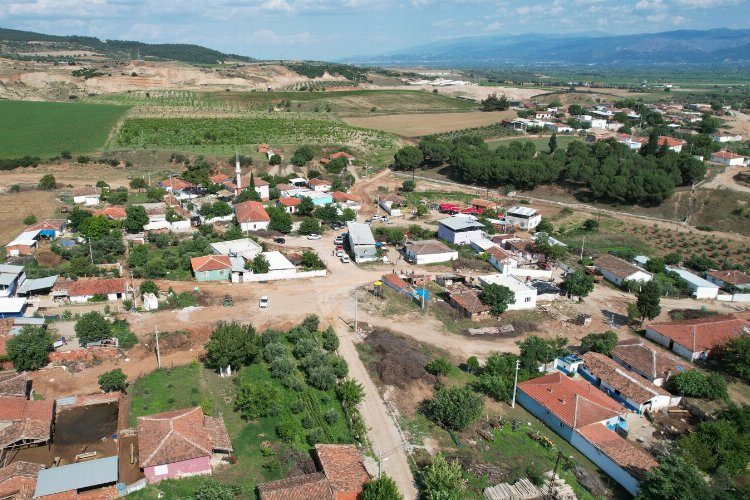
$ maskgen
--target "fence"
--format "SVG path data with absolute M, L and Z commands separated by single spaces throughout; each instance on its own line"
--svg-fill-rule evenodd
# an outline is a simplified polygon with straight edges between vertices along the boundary
M 717 296 L 717 301 L 732 302 L 750 302 L 750 294 L 735 294 L 731 295 L 721 294 Z
M 257 274 L 245 273 L 243 277 L 242 281 L 246 283 L 252 282 L 273 281 L 311 278 L 316 277 L 323 277 L 327 276 L 327 270 L 322 270 L 306 271 L 300 272 L 277 271 L 261 274 Z

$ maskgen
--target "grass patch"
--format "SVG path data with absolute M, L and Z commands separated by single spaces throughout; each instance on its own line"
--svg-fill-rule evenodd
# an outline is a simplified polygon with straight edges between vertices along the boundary
M 490 149 L 496 149 L 500 146 L 507 146 L 510 140 L 514 140 L 526 142 L 532 142 L 535 146 L 537 151 L 545 153 L 549 152 L 548 146 L 551 134 L 544 137 L 538 138 L 527 138 L 523 136 L 513 136 L 503 139 L 492 140 L 486 141 Z M 572 135 L 557 135 L 557 145 L 558 149 L 566 149 L 571 142 L 582 140 L 578 136 Z
M 0 101 L 0 157 L 13 158 L 28 156 L 50 157 L 55 156 L 66 150 L 76 154 L 89 153 L 103 147 L 112 128 L 128 109 L 124 106 L 76 103 L 11 101 Z
M 200 365 L 194 363 L 192 364 L 165 369 L 159 369 L 144 377 L 138 379 L 132 384 L 130 392 L 132 400 L 131 405 L 130 424 L 134 429 L 137 424 L 137 417 L 199 405 L 202 399 L 202 395 L 198 381 L 202 369 Z

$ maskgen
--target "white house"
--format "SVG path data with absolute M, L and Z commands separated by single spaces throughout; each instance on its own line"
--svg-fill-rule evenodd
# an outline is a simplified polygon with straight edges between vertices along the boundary
M 85 303 L 98 296 L 106 296 L 108 301 L 114 301 L 126 298 L 127 290 L 127 282 L 125 278 L 115 278 L 111 279 L 80 279 L 66 284 L 66 294 L 72 303 Z M 55 288 L 58 289 L 57 283 Z
M 429 264 L 452 261 L 458 259 L 458 252 L 452 249 L 440 241 L 434 240 L 410 241 L 405 244 L 405 256 L 407 261 L 412 262 L 418 265 Z
M 453 244 L 468 244 L 473 240 L 485 237 L 485 226 L 471 217 L 454 217 L 456 216 L 442 219 L 438 221 L 439 225 L 438 230 L 438 238 Z
M 594 268 L 598 271 L 609 281 L 619 286 L 626 281 L 634 281 L 647 282 L 654 278 L 652 274 L 635 266 L 622 259 L 608 254 L 603 254 L 594 261 Z
M 716 271 L 710 271 L 706 273 L 706 280 L 721 287 L 730 287 L 732 286 L 741 289 L 746 290 L 750 289 L 750 275 L 736 270 L 720 270 Z
M 224 255 L 241 257 L 247 260 L 251 260 L 258 254 L 262 252 L 262 248 L 260 245 L 250 238 L 241 238 L 241 239 L 211 243 L 211 247 L 214 253 L 218 255 Z
M 38 246 L 39 230 L 33 231 L 25 231 L 20 234 L 12 241 L 5 246 L 6 257 L 15 257 L 21 255 L 30 255 L 34 254 Z
M 737 142 L 742 141 L 742 135 L 732 135 L 719 133 L 711 134 L 712 139 L 716 142 L 722 143 L 733 142 Z
M 483 237 L 483 238 L 474 239 L 470 243 L 471 248 L 478 253 L 482 253 L 486 252 L 493 247 L 497 247 L 497 244 L 492 241 L 488 239 Z
M 405 204 L 406 200 L 398 195 L 387 195 L 378 198 L 378 202 L 381 207 L 392 217 L 398 217 L 402 216 L 402 212 L 401 207 Z
M 537 227 L 541 221 L 542 217 L 535 209 L 527 207 L 514 206 L 506 211 L 504 219 L 507 224 L 518 225 L 522 230 L 531 231 Z
M 100 203 L 100 188 L 93 186 L 88 186 L 72 190 L 73 202 L 77 204 L 96 205 Z
M 741 166 L 745 165 L 746 159 L 745 157 L 728 151 L 720 151 L 711 154 L 711 161 L 723 164 L 729 166 Z
M 560 123 L 549 123 L 544 126 L 553 132 L 558 133 L 568 133 L 573 132 L 574 128 L 566 124 Z
M 535 288 L 529 286 L 517 278 L 513 276 L 505 274 L 492 274 L 478 277 L 482 289 L 489 284 L 494 284 L 503 286 L 511 290 L 514 294 L 514 302 L 508 305 L 508 310 L 522 310 L 535 309 L 537 298 L 537 292 Z
M 369 225 L 355 222 L 347 222 L 349 245 L 353 258 L 356 263 L 377 261 L 378 259 L 376 243 Z
M 308 187 L 314 191 L 323 192 L 328 192 L 332 189 L 332 184 L 329 180 L 314 178 L 308 181 Z
M 512 270 L 517 269 L 518 264 L 517 260 L 512 257 L 510 253 L 496 246 L 487 249 L 486 252 L 488 256 L 488 262 L 502 273 L 505 274 L 512 274 Z
M 270 222 L 270 217 L 261 203 L 254 201 L 248 201 L 234 205 L 236 218 L 242 231 L 254 231 L 267 229 Z
M 666 270 L 676 273 L 681 278 L 687 282 L 688 286 L 693 292 L 693 296 L 697 299 L 714 299 L 718 296 L 719 290 L 719 286 L 688 271 L 683 269 L 667 266 L 666 265 Z

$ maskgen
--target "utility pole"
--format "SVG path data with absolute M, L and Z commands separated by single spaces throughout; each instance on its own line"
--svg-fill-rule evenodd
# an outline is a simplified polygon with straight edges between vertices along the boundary
M 90 256 L 91 264 L 94 265 L 93 255 L 92 250 L 90 239 L 90 237 L 88 237 L 88 243 L 90 252 Z
M 518 374 L 520 367 L 520 359 L 517 359 L 516 362 L 515 374 L 514 385 L 512 400 L 512 408 L 515 408 L 517 385 Z
M 585 234 L 583 237 L 582 244 L 581 248 L 580 261 L 583 262 L 583 255 L 585 243 Z
M 549 485 L 547 493 L 545 496 L 546 499 L 552 500 L 554 499 L 553 488 L 554 483 L 556 478 L 559 462 L 562 455 L 562 451 L 558 451 L 558 453 L 555 461 L 555 465 L 553 470 L 553 474 L 549 481 Z
M 161 368 L 160 358 L 159 337 L 159 332 L 157 327 L 155 326 L 156 347 L 157 361 L 157 368 Z
M 357 315 L 358 303 L 357 292 L 355 289 L 354 294 L 354 329 L 355 335 L 358 334 L 358 322 Z

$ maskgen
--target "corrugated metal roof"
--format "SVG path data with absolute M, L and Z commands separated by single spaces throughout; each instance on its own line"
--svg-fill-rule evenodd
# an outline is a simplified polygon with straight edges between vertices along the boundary
M 0 274 L 0 285 L 5 286 L 9 286 L 15 282 L 18 278 L 18 275 L 12 274 Z
M 537 214 L 537 211 L 533 208 L 517 206 L 514 206 L 506 211 L 506 215 L 510 215 L 512 216 L 516 215 L 524 217 L 530 217 Z
M 453 231 L 460 231 L 464 230 L 477 229 L 479 230 L 484 229 L 484 225 L 478 222 L 472 217 L 450 217 L 439 220 L 438 223 L 448 228 Z
M 22 310 L 26 303 L 26 299 L 22 298 L 0 298 L 0 313 L 18 313 Z
M 41 470 L 38 477 L 34 496 L 38 497 L 67 491 L 93 487 L 117 482 L 118 476 L 118 456 L 105 458 Z
M 347 226 L 349 231 L 350 239 L 353 245 L 375 245 L 375 240 L 369 225 L 361 223 L 348 222 Z
M 6 264 L 0 264 L 0 273 L 12 273 L 19 274 L 24 270 L 23 266 L 10 265 Z
M 687 282 L 697 287 L 702 287 L 713 288 L 718 289 L 719 287 L 715 284 L 708 281 L 698 276 L 683 269 L 667 266 L 666 265 L 666 270 L 674 272 Z
M 18 288 L 18 293 L 25 294 L 31 291 L 42 290 L 52 288 L 58 278 L 58 275 L 51 276 L 37 279 L 26 279 L 22 285 Z

